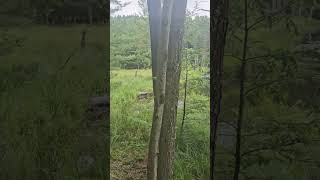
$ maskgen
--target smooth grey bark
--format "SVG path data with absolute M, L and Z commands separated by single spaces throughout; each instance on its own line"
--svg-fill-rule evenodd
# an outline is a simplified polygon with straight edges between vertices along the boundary
M 173 9 L 171 17 L 170 30 L 170 35 L 168 49 L 169 47 L 168 56 L 168 64 L 166 67 L 166 75 L 165 100 L 163 116 L 160 138 L 159 153 L 160 151 L 159 159 L 158 176 L 158 180 L 172 180 L 173 172 L 173 164 L 175 147 L 176 133 L 176 124 L 177 108 L 179 93 L 179 84 L 181 69 L 181 58 L 182 40 L 184 32 L 184 25 L 186 13 L 187 0 L 183 0 L 179 1 L 175 0 L 173 5 Z
M 152 57 L 152 64 L 153 86 L 155 96 L 154 107 L 153 119 L 151 132 L 150 136 L 149 147 L 148 163 L 147 176 L 148 180 L 155 180 L 159 178 L 157 172 L 158 166 L 159 142 L 162 123 L 162 119 L 164 106 L 166 74 L 168 55 L 168 48 L 170 28 L 171 20 L 171 16 L 173 4 L 173 0 L 164 0 L 162 5 L 162 1 L 150 0 L 148 2 L 149 16 L 150 26 Z
M 151 45 L 152 69 L 153 84 L 154 102 L 154 106 L 152 126 L 150 134 L 149 147 L 148 157 L 147 174 L 147 180 L 156 180 L 157 176 L 158 153 L 159 151 L 159 142 L 161 126 L 161 120 L 162 120 L 159 116 L 159 97 L 158 88 L 159 84 L 157 79 L 158 73 L 157 68 L 158 70 L 158 49 L 160 37 L 161 9 L 161 0 L 149 0 L 147 1 L 149 16 L 150 35 Z

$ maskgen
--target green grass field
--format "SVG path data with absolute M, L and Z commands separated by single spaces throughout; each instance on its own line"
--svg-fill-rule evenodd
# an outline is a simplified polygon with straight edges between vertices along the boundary
M 107 38 L 108 28 L 101 26 L 88 26 L 87 47 L 80 50 L 81 31 L 85 26 L 47 26 L 31 25 L 17 28 L 9 27 L 9 37 L 18 37 L 23 39 L 21 47 L 14 47 L 1 56 L 0 75 L 0 133 L 1 139 L 8 140 L 0 142 L 0 179 L 102 179 L 105 165 L 105 133 L 103 128 L 91 135 L 95 138 L 89 138 L 84 135 L 91 132 L 86 125 L 87 120 L 85 115 L 85 111 L 88 105 L 88 97 L 104 94 L 107 81 L 103 80 L 108 76 L 106 70 L 108 65 Z M 83 162 L 79 162 L 79 157 L 92 156 L 94 161 L 89 168 Z M 74 54 L 64 68 L 59 70 L 74 51 Z
M 148 142 L 152 123 L 153 101 L 153 97 L 146 100 L 138 100 L 137 95 L 141 92 L 152 92 L 152 85 L 151 70 L 113 70 L 111 73 L 111 82 L 110 86 L 111 90 L 111 148 L 112 153 L 111 162 L 111 178 L 120 180 L 128 178 L 139 179 L 145 179 L 148 148 Z M 209 175 L 209 96 L 205 93 L 209 93 L 208 84 L 205 80 L 201 83 L 198 78 L 202 79 L 203 72 L 197 71 L 190 71 L 190 82 L 188 90 L 186 113 L 187 113 L 183 136 L 180 136 L 180 126 L 182 118 L 182 105 L 178 106 L 177 131 L 177 145 L 175 159 L 175 168 L 174 173 L 175 179 L 180 180 L 199 179 L 203 180 L 208 179 Z M 184 72 L 182 72 L 180 98 L 181 104 L 184 92 L 183 86 Z M 203 89 L 200 88 L 203 84 Z

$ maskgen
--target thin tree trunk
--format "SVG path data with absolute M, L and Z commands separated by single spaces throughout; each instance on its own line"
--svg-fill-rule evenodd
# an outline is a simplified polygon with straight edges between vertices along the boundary
M 309 16 L 310 19 L 313 19 L 314 6 L 313 5 L 310 9 Z
M 175 0 L 173 4 L 173 11 L 169 15 L 171 18 L 171 23 L 167 23 L 170 25 L 170 33 L 168 61 L 168 66 L 166 67 L 167 73 L 165 92 L 165 104 L 164 108 L 162 125 L 161 129 L 159 150 L 160 154 L 158 172 L 158 180 L 172 180 L 173 172 L 173 164 L 175 147 L 176 133 L 176 126 L 177 106 L 179 94 L 179 84 L 181 69 L 181 57 L 182 41 L 184 30 L 184 25 L 186 13 L 187 0 L 183 0 L 179 1 Z M 166 4 L 164 2 L 164 9 Z M 165 14 L 165 11 L 162 12 Z
M 240 93 L 239 102 L 238 117 L 236 131 L 236 149 L 235 156 L 234 173 L 233 180 L 238 180 L 239 178 L 240 169 L 241 163 L 241 132 L 242 128 L 243 114 L 245 102 L 244 85 L 246 77 L 246 58 L 247 54 L 248 36 L 248 31 L 249 33 L 248 26 L 248 0 L 245 0 L 244 4 L 245 8 L 244 17 L 245 30 L 244 31 L 243 52 L 241 67 L 240 74 Z
M 272 3 L 272 12 L 275 12 L 277 8 L 277 0 L 273 0 Z
M 199 58 L 197 54 L 195 57 L 195 68 L 198 68 L 199 64 L 198 58 Z
M 88 20 L 89 24 L 92 24 L 93 22 L 93 13 L 91 3 L 88 7 Z
M 199 56 L 198 67 L 198 69 L 201 73 L 202 71 L 202 56 Z
M 311 42 L 312 40 L 312 33 L 310 32 L 308 32 L 308 41 Z
M 160 38 L 160 31 L 161 25 L 160 27 L 161 17 L 161 1 L 153 0 L 147 0 L 149 15 L 150 34 L 151 44 L 152 68 L 153 85 L 154 101 L 154 106 L 152 126 L 150 134 L 149 147 L 148 157 L 147 174 L 147 180 L 157 180 L 157 170 L 159 146 L 159 141 L 161 128 L 161 124 L 162 120 L 159 114 L 159 95 L 158 91 L 159 86 L 158 81 L 158 50 Z
M 84 30 L 82 31 L 81 42 L 81 48 L 85 48 L 86 46 L 86 30 Z
M 298 10 L 298 16 L 301 17 L 302 15 L 302 7 L 299 7 Z
M 49 13 L 47 11 L 45 17 L 46 15 L 46 24 L 49 25 Z
M 137 74 L 139 69 L 139 65 L 138 63 L 138 67 L 135 72 L 135 77 L 137 77 Z
M 300 18 L 302 15 L 303 2 L 301 0 L 299 1 L 298 14 Z
M 217 17 L 214 13 L 214 11 L 212 11 L 213 18 L 213 22 L 211 24 L 212 37 L 211 48 L 211 53 L 210 55 L 212 63 L 209 65 L 211 66 L 210 77 L 211 84 L 213 85 L 212 90 L 210 93 L 211 100 L 210 117 L 211 115 L 210 130 L 211 128 L 210 135 L 210 143 L 211 159 L 210 163 L 211 169 L 210 179 L 212 180 L 214 179 L 215 157 L 216 152 L 217 130 L 218 124 L 221 104 L 222 92 L 222 81 L 223 67 L 224 49 L 228 24 L 229 0 L 225 0 L 223 1 L 215 1 L 213 4 L 213 9 L 222 11 L 222 16 Z
M 185 77 L 184 92 L 183 108 L 183 116 L 181 124 L 180 136 L 182 140 L 183 138 L 183 132 L 185 120 L 186 114 L 186 108 L 187 92 L 188 76 L 188 65 L 187 52 L 187 48 L 186 51 L 186 59 L 185 57 L 186 63 L 186 72 Z

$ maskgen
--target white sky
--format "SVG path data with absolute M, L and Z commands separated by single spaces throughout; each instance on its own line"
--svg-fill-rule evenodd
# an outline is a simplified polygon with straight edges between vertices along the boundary
M 118 15 L 132 15 L 139 14 L 141 11 L 141 9 L 138 5 L 138 0 L 119 0 L 122 2 L 131 2 L 130 4 L 125 7 L 120 11 L 114 14 L 115 16 Z M 210 0 L 192 0 L 187 0 L 188 4 L 187 3 L 187 8 L 190 10 L 192 10 L 195 5 L 195 2 L 197 1 L 199 6 L 199 8 L 209 10 L 210 8 Z M 201 11 L 199 11 L 198 15 L 205 16 L 210 16 L 209 12 Z

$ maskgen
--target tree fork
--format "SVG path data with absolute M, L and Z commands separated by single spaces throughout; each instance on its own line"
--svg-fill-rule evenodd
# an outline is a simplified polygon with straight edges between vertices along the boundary
M 151 0 L 148 3 L 150 26 L 151 43 L 152 43 L 151 49 L 152 53 L 152 62 L 153 88 L 155 96 L 154 106 L 154 110 L 152 126 L 149 145 L 148 163 L 147 176 L 148 180 L 156 180 L 158 177 L 157 171 L 158 167 L 159 141 L 160 137 L 160 133 L 162 125 L 162 119 L 164 106 L 165 92 L 166 73 L 168 56 L 168 48 L 169 38 L 173 0 L 164 0 L 162 7 L 161 5 L 161 1 Z

